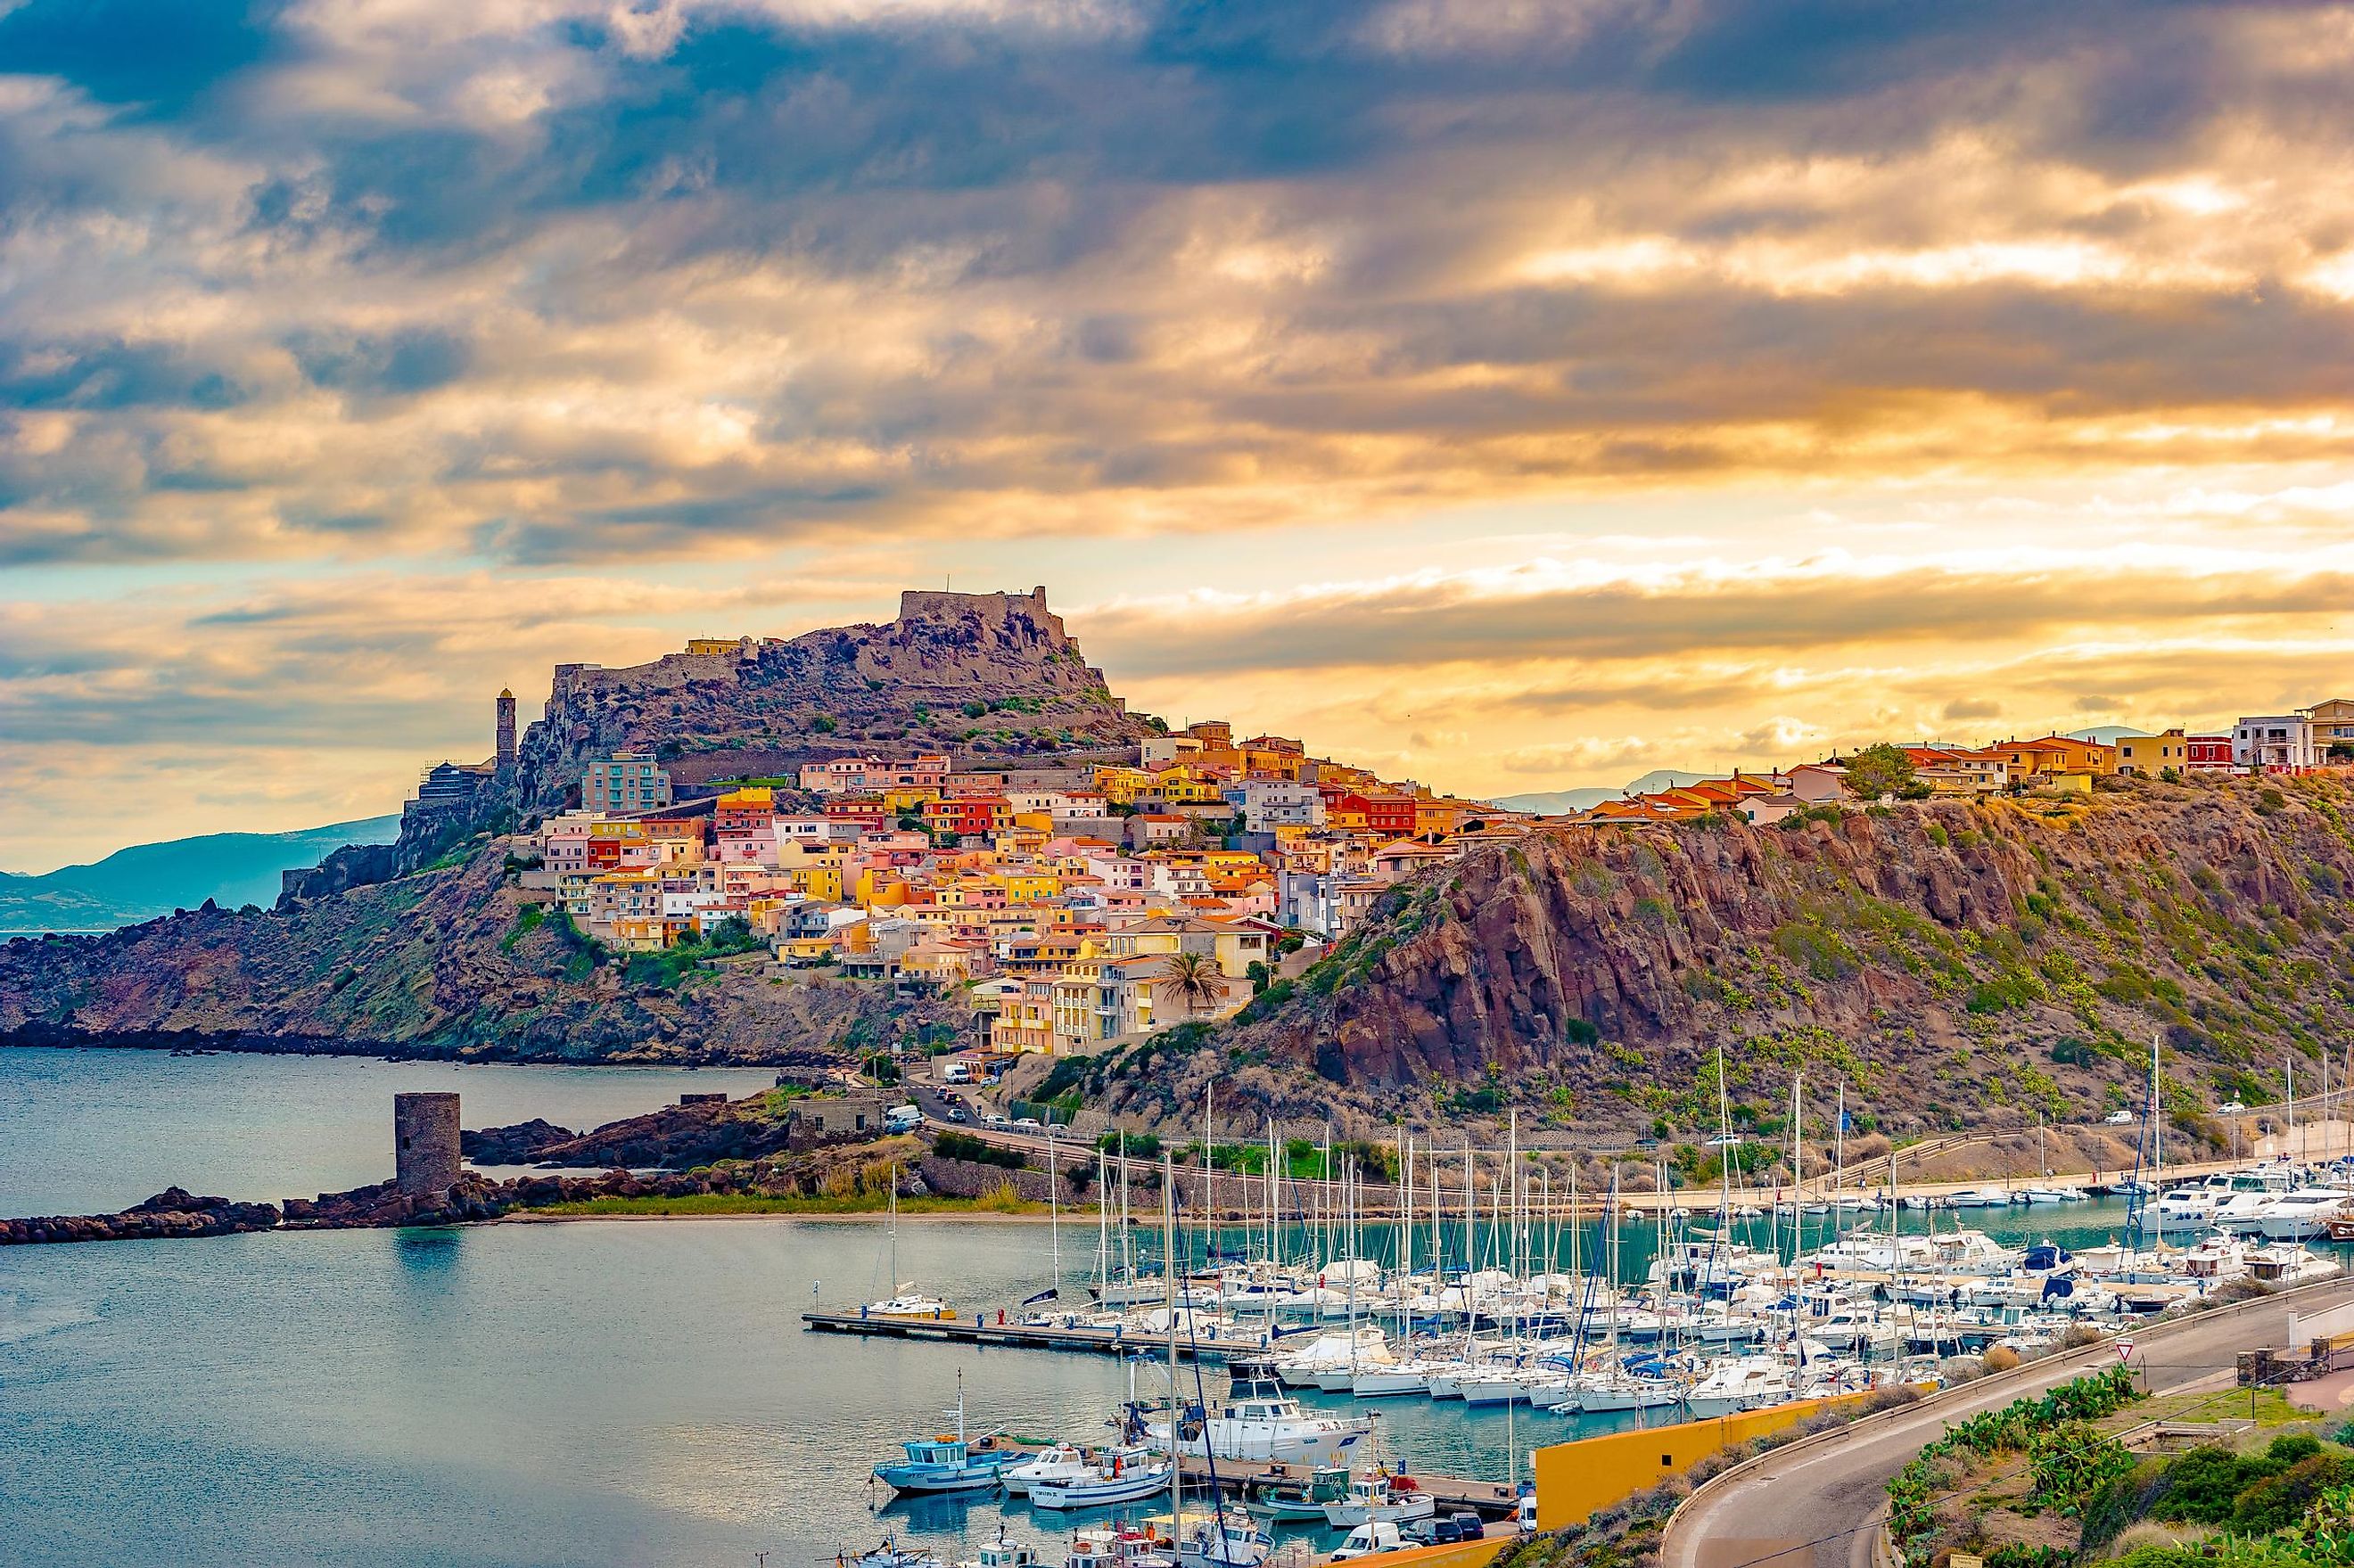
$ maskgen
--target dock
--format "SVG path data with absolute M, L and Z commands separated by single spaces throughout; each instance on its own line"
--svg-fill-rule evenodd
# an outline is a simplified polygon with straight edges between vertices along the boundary
M 1510 1518 L 1517 1509 L 1516 1490 L 1504 1483 L 1417 1472 L 1406 1472 L 1421 1492 L 1431 1497 L 1441 1514 L 1459 1510 L 1476 1511 L 1485 1519 Z M 1243 1498 L 1267 1485 L 1286 1481 L 1305 1483 L 1310 1477 L 1311 1467 L 1279 1462 L 1218 1459 L 1215 1463 L 1218 1491 L 1228 1498 Z M 1183 1484 L 1187 1490 L 1207 1494 L 1211 1485 L 1210 1460 L 1188 1456 L 1180 1462 Z
M 1168 1336 L 1111 1329 L 1051 1326 L 1009 1319 L 1005 1313 L 976 1313 L 970 1318 L 938 1319 L 888 1317 L 859 1312 L 808 1311 L 801 1318 L 810 1330 L 903 1340 L 923 1340 L 991 1347 L 1165 1356 L 1169 1349 Z M 1179 1359 L 1221 1363 L 1233 1355 L 1267 1353 L 1275 1343 L 1267 1330 L 1221 1336 L 1206 1322 L 1179 1338 Z

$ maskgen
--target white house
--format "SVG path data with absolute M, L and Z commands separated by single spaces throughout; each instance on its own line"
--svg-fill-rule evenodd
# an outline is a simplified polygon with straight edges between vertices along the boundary
M 2320 747 L 2316 745 L 2315 725 L 2309 714 L 2300 713 L 2284 715 L 2243 716 L 2237 721 L 2232 732 L 2233 763 L 2236 768 L 2276 771 L 2299 771 L 2320 765 Z

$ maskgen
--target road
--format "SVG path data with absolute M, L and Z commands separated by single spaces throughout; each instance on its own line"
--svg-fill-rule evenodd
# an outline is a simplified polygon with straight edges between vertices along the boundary
M 2106 1343 L 1977 1383 L 1773 1454 L 1719 1478 L 1693 1493 L 1671 1520 L 1661 1547 L 1662 1568 L 1871 1568 L 1886 1481 L 1950 1423 L 2115 1361 L 2115 1346 Z M 2231 1375 L 2237 1350 L 2284 1343 L 2290 1310 L 2310 1313 L 2354 1298 L 2354 1277 L 2328 1281 L 2242 1307 L 2146 1328 L 2132 1336 L 2134 1365 L 2144 1369 L 2152 1393 L 2165 1393 Z

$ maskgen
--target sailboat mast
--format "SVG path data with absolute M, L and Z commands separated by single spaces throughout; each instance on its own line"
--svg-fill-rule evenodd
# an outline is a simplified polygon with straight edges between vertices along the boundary
M 1050 1243 L 1053 1261 L 1054 1287 L 1058 1296 L 1062 1281 L 1059 1239 L 1059 1208 L 1058 1204 L 1059 1166 L 1055 1150 L 1053 1125 L 1050 1121 L 1045 1130 L 1048 1149 L 1047 1181 L 1050 1205 Z
M 1162 1180 L 1164 1279 L 1168 1281 L 1168 1359 L 1170 1391 L 1170 1446 L 1172 1522 L 1172 1540 L 1182 1541 L 1182 1473 L 1181 1452 L 1182 1399 L 1178 1376 L 1178 1332 L 1173 1266 L 1174 1221 L 1173 1158 L 1164 1150 Z M 1204 1435 L 1205 1454 L 1208 1448 L 1206 1426 Z

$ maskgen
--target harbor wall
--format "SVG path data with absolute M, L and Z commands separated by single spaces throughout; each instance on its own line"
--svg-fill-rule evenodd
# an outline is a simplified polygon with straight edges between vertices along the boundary
M 1583 1522 L 1594 1512 L 1617 1503 L 1715 1452 L 1784 1429 L 1823 1410 L 1860 1401 L 1869 1395 L 1852 1394 L 1780 1405 L 1744 1414 L 1625 1432 L 1537 1448 L 1532 1453 L 1539 1529 L 1551 1531 Z

